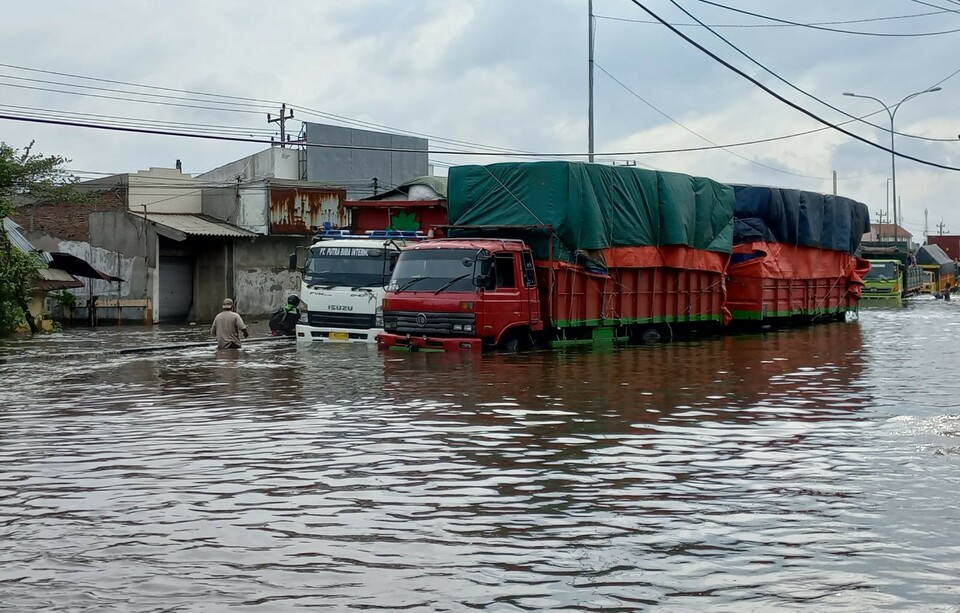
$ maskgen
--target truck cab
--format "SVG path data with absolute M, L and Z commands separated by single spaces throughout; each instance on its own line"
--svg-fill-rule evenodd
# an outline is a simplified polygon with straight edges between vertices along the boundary
M 381 302 L 394 265 L 401 249 L 409 238 L 378 236 L 374 233 L 353 237 L 345 233 L 332 232 L 318 235 L 318 240 L 308 248 L 302 248 L 291 256 L 290 268 L 301 272 L 301 316 L 295 332 L 298 342 L 329 342 L 374 343 L 383 326 Z
M 870 268 L 864 279 L 863 298 L 899 298 L 902 294 L 903 265 L 898 260 L 870 260 Z
M 497 346 L 513 348 L 528 341 L 533 334 L 543 329 L 535 263 L 530 249 L 522 240 L 500 239 L 440 239 L 422 242 L 402 250 L 394 268 L 383 303 L 384 332 L 376 338 L 380 348 L 428 351 L 473 350 Z

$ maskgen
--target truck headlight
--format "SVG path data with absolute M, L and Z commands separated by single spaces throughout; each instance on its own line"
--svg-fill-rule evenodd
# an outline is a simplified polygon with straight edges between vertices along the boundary
M 383 306 L 377 306 L 375 313 L 375 328 L 384 328 L 383 313 Z
M 468 324 L 464 324 L 466 325 L 463 325 L 463 330 L 466 332 L 472 332 L 473 330 L 473 325 Z
M 305 310 L 301 310 L 299 318 L 299 323 L 303 324 L 307 324 L 309 320 L 308 313 L 308 311 L 304 309 Z
M 463 331 L 464 329 L 464 325 L 460 324 L 455 324 L 451 327 L 453 331 Z

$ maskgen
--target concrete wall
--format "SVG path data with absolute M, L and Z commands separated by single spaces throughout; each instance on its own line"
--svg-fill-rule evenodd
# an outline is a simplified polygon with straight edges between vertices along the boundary
M 345 185 L 349 199 L 358 199 L 372 195 L 372 180 L 377 177 L 381 190 L 386 190 L 414 177 L 424 176 L 429 173 L 428 153 L 406 153 L 349 149 L 332 149 L 307 146 L 306 151 L 307 180 Z M 416 149 L 426 151 L 430 142 L 426 139 L 305 122 L 306 143 L 353 145 L 391 149 Z
M 290 256 L 299 245 L 307 246 L 312 243 L 311 237 L 288 237 L 272 236 L 257 239 L 253 241 L 237 241 L 234 245 L 233 258 L 235 297 L 238 312 L 245 317 L 262 317 L 268 315 L 284 304 L 291 293 L 299 293 L 300 274 L 286 270 Z
M 106 252 L 107 263 L 111 259 L 109 254 L 120 254 L 121 264 L 125 260 L 131 260 L 129 275 L 119 274 L 126 281 L 127 293 L 121 298 L 147 299 L 150 312 L 146 318 L 155 321 L 159 315 L 153 307 L 158 303 L 158 252 L 159 244 L 157 235 L 149 224 L 126 212 L 101 212 L 90 214 L 90 244 L 95 251 L 99 249 Z M 140 321 L 145 317 L 141 313 L 131 318 Z M 111 268 L 103 271 L 114 273 Z
M 47 251 L 68 253 L 86 261 L 95 269 L 123 279 L 120 283 L 97 279 L 76 277 L 84 283 L 84 287 L 69 290 L 78 297 L 90 297 L 94 295 L 115 298 L 145 297 L 144 273 L 145 261 L 143 257 L 128 257 L 120 253 L 93 246 L 87 242 L 66 240 L 35 232 L 27 232 L 26 235 L 37 248 Z
M 138 213 L 169 213 L 200 214 L 202 210 L 201 196 L 203 182 L 175 169 L 161 168 L 151 168 L 150 170 L 128 175 L 128 210 Z
M 226 183 L 235 184 L 239 176 L 242 183 L 252 182 L 270 178 L 299 180 L 299 151 L 297 147 L 285 148 L 273 147 L 258 153 L 198 175 L 198 178 L 208 183 Z
M 203 191 L 202 198 L 202 212 L 206 215 L 216 218 L 259 234 L 267 235 L 269 224 L 268 215 L 269 197 L 268 184 L 264 180 L 236 187 L 208 188 Z

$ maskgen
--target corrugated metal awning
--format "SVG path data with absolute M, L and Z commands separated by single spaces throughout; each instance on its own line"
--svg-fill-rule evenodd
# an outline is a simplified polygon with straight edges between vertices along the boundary
M 158 233 L 181 242 L 190 236 L 205 236 L 231 238 L 252 238 L 258 236 L 257 234 L 234 225 L 203 215 L 156 213 L 141 214 L 131 213 L 136 216 L 143 218 L 155 225 Z
M 42 291 L 49 291 L 61 289 L 74 288 L 83 287 L 84 284 L 72 275 L 60 269 L 46 268 L 38 270 L 39 278 L 31 282 L 34 289 Z
M 24 235 L 21 226 L 6 216 L 3 220 L 3 229 L 7 237 L 15 248 L 24 253 L 37 255 L 44 263 L 49 263 L 51 259 L 50 255 L 45 252 L 36 249 Z
M 86 261 L 71 254 L 60 252 L 51 252 L 52 259 L 49 264 L 50 269 L 58 269 L 78 277 L 86 277 L 94 279 L 100 279 L 113 282 L 123 282 L 122 278 L 114 276 L 96 269 Z

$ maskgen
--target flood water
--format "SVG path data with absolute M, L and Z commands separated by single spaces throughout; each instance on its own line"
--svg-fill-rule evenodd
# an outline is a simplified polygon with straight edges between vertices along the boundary
M 102 353 L 107 349 L 203 340 L 206 329 L 108 328 L 75 331 L 0 344 L 0 476 L 0 611 L 288 611 L 297 609 L 419 611 L 763 611 L 796 609 L 958 611 L 960 595 L 960 303 L 920 298 L 904 307 L 862 307 L 857 322 L 654 346 L 500 355 L 382 354 L 366 346 L 297 347 L 293 342 L 263 342 L 220 357 L 207 346 L 132 355 Z

